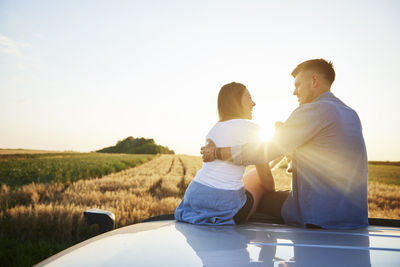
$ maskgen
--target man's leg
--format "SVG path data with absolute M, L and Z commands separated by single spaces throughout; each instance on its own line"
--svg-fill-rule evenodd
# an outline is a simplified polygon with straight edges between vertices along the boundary
M 259 201 L 258 205 L 257 212 L 273 216 L 277 218 L 282 218 L 281 211 L 281 209 L 286 199 L 290 193 L 292 191 L 288 190 L 284 190 L 286 191 L 282 191 L 268 192 L 263 195 Z

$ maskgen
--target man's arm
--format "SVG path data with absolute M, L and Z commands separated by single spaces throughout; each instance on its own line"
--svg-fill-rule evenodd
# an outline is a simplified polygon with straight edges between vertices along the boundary
M 326 122 L 326 116 L 322 116 L 317 105 L 304 105 L 299 107 L 293 112 L 285 123 L 277 125 L 275 135 L 271 142 L 265 143 L 260 142 L 250 143 L 238 146 L 230 147 L 216 148 L 214 143 L 211 141 L 204 147 L 202 147 L 201 152 L 204 162 L 209 162 L 218 159 L 226 161 L 230 161 L 237 165 L 256 165 L 269 162 L 274 159 L 292 152 L 298 147 L 311 139 L 324 127 Z
M 231 161 L 232 162 L 231 152 L 231 148 L 229 147 L 223 147 L 217 148 L 215 144 L 211 139 L 207 139 L 207 145 L 203 147 L 201 147 L 201 151 L 202 157 L 204 162 L 211 162 L 215 160 Z
M 238 146 L 230 147 L 221 147 L 217 148 L 212 140 L 208 139 L 208 144 L 201 148 L 201 152 L 204 162 L 210 162 L 216 160 L 230 161 L 237 165 L 256 165 L 266 163 L 278 157 L 282 154 L 278 147 L 273 144 L 273 142 L 266 143 L 262 142 L 258 142 L 250 143 Z

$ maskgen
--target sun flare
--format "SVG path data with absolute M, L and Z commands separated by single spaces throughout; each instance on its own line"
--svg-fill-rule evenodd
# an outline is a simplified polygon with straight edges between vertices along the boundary
M 272 125 L 260 125 L 259 139 L 263 142 L 269 141 L 273 136 L 274 134 L 274 129 Z

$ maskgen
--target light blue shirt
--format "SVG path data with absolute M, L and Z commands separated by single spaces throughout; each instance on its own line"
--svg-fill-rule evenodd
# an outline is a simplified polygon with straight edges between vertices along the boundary
M 270 161 L 279 156 L 292 152 L 292 191 L 284 203 L 281 210 L 282 216 L 286 223 L 303 227 L 307 224 L 313 224 L 329 229 L 346 229 L 362 227 L 368 225 L 368 209 L 367 188 L 368 166 L 367 155 L 360 120 L 356 112 L 334 96 L 331 92 L 326 92 L 310 103 L 299 106 L 276 132 L 272 141 L 268 143 L 253 143 L 242 146 L 232 147 L 231 152 L 235 164 L 242 165 L 258 164 Z

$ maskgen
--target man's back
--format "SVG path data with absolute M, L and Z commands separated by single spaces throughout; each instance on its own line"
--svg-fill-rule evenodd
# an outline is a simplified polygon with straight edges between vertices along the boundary
M 368 170 L 366 150 L 360 121 L 355 111 L 348 107 L 331 93 L 329 92 L 320 96 L 311 103 L 303 105 L 294 111 L 275 137 L 275 141 L 284 151 L 293 151 L 293 177 L 292 192 L 287 199 L 282 208 L 282 216 L 286 223 L 304 226 L 308 224 L 318 225 L 325 228 L 357 228 L 368 224 L 367 193 L 367 180 Z

